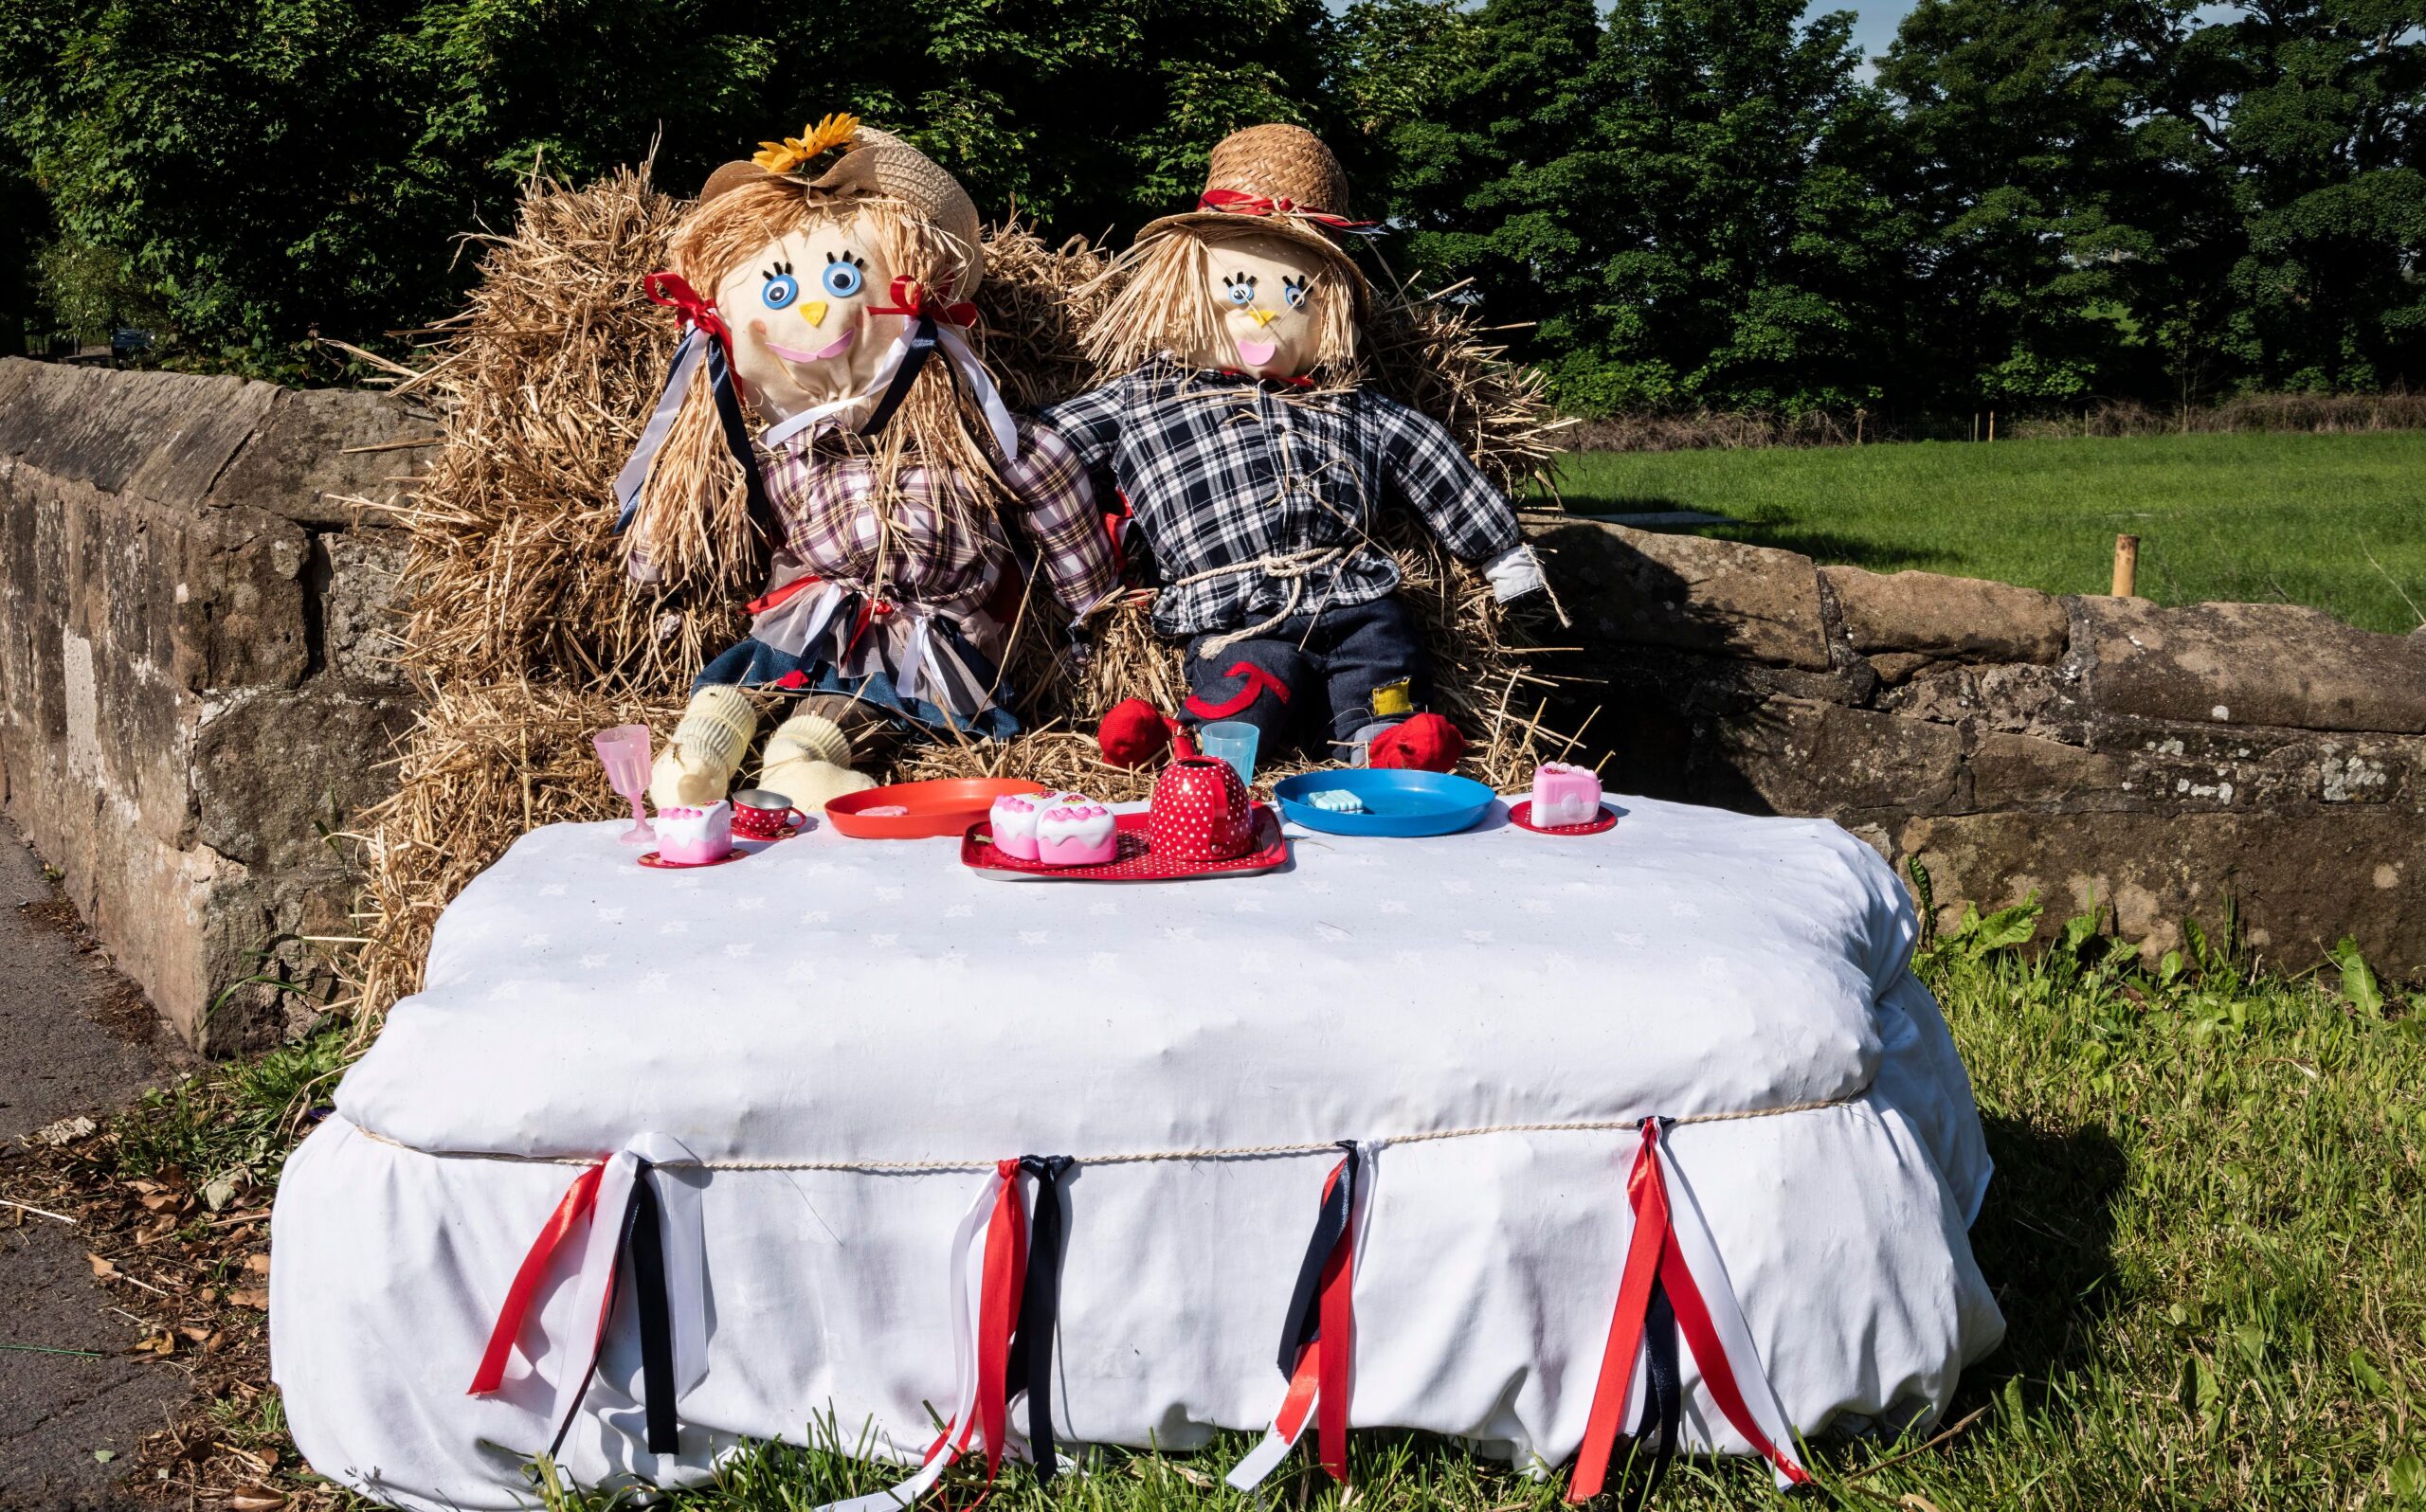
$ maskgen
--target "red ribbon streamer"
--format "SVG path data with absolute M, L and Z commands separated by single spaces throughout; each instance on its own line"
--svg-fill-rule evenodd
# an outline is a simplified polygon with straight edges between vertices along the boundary
M 1257 216 L 1293 214 L 1327 225 L 1341 228 L 1365 227 L 1374 224 L 1299 206 L 1287 197 L 1272 198 L 1226 189 L 1207 189 L 1200 198 L 1199 209 Z
M 977 307 L 968 301 L 949 302 L 936 299 L 921 281 L 907 276 L 896 276 L 890 285 L 891 305 L 869 307 L 869 315 L 897 315 L 913 318 L 929 315 L 943 323 L 963 328 L 974 327 L 979 317 Z
M 1658 1157 L 1659 1129 L 1657 1119 L 1644 1119 L 1640 1144 L 1626 1184 L 1635 1222 L 1586 1429 L 1566 1499 L 1571 1505 L 1588 1502 L 1602 1492 L 1615 1442 L 1621 1431 L 1655 1276 L 1667 1293 L 1681 1333 L 1700 1370 L 1704 1385 L 1727 1420 L 1793 1485 L 1806 1484 L 1809 1475 L 1761 1431 L 1745 1399 L 1698 1286 L 1673 1237 L 1671 1207 Z
M 1017 1160 L 997 1162 L 1003 1184 L 988 1224 L 983 1263 L 975 1423 L 985 1437 L 987 1484 L 995 1480 L 1006 1447 L 1007 1368 L 1010 1346 L 1025 1276 L 1028 1227 Z M 959 1448 L 967 1449 L 969 1425 L 964 1426 Z
M 588 1226 L 606 1162 L 602 1161 L 578 1174 L 530 1248 L 510 1287 L 468 1393 L 476 1396 L 499 1390 L 510 1353 L 520 1332 L 534 1294 L 558 1252 Z
M 1355 1214 L 1351 1209 L 1340 1239 L 1322 1273 L 1320 1296 L 1320 1335 L 1308 1350 L 1319 1356 L 1319 1386 L 1316 1409 L 1318 1446 L 1322 1464 L 1337 1481 L 1348 1482 L 1348 1436 L 1353 1326 L 1352 1294 Z M 1331 1178 L 1334 1184 L 1339 1179 L 1338 1167 Z

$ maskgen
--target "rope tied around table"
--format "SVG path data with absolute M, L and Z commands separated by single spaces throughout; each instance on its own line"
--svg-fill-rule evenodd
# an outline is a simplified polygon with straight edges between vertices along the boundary
M 947 1174 L 994 1169 L 999 1161 L 992 1160 L 666 1160 L 656 1163 L 671 1167 L 739 1171 L 820 1171 L 879 1174 Z M 1228 1160 L 1279 1159 L 1338 1154 L 1339 1141 L 1329 1141 L 1126 1152 L 1075 1157 L 1077 1165 L 1092 1166 Z M 1377 1152 L 1389 1146 L 1510 1134 L 1640 1131 L 1641 1117 L 1618 1119 L 1501 1124 L 1380 1136 L 1357 1142 L 1367 1151 Z M 1663 1120 L 1672 1126 L 1735 1122 L 1822 1110 L 1857 1102 L 1869 1095 L 1873 1083 L 1867 1080 L 1841 1095 L 1761 1108 L 1684 1114 Z M 598 1156 L 547 1156 L 479 1151 L 425 1150 L 355 1123 L 353 1130 L 372 1142 L 438 1159 L 464 1159 L 570 1166 L 594 1165 Z

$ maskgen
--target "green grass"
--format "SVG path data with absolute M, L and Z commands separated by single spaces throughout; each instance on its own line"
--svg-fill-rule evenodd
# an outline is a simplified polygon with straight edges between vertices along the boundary
M 1927 442 L 1850 448 L 1570 454 L 1561 461 L 1560 487 L 1572 512 L 1633 513 L 1677 508 L 1725 514 L 1745 525 L 1710 528 L 1705 533 L 1801 550 L 1823 562 L 1993 578 L 2065 594 L 2108 592 L 2115 534 L 2141 536 L 2139 592 L 2163 603 L 2289 601 L 2323 608 L 2364 628 L 2399 633 L 2417 627 L 2426 601 L 2426 432 L 2342 435 L 2252 434 L 1966 443 Z
M 2005 1345 L 1965 1374 L 1947 1422 L 1981 1414 L 1944 1443 L 1820 1445 L 1815 1462 L 1834 1505 L 1884 1512 L 2165 1508 L 2426 1508 L 2426 995 L 2378 988 L 2349 954 L 2335 981 L 2254 974 L 2230 945 L 2191 928 L 2189 948 L 2148 966 L 2080 919 L 2045 953 L 2018 949 L 2029 922 L 2010 909 L 1929 945 L 1918 967 L 1940 999 L 1975 1083 L 1998 1170 L 1972 1242 L 2010 1323 Z M 198 1181 L 236 1168 L 271 1179 L 300 1103 L 325 1098 L 337 1035 L 216 1072 L 114 1125 L 125 1167 L 175 1163 Z M 1532 1481 L 1421 1436 L 1373 1431 L 1354 1437 L 1359 1508 L 1553 1512 L 1563 1480 Z M 1232 1433 L 1205 1453 L 1167 1456 L 1098 1449 L 1091 1475 L 1064 1478 L 1048 1495 L 1017 1469 L 988 1503 L 1005 1511 L 1202 1512 L 1251 1506 L 1217 1482 L 1249 1439 Z M 899 1472 L 829 1450 L 771 1446 L 738 1458 L 715 1486 L 669 1499 L 682 1512 L 799 1512 L 831 1497 L 878 1489 Z M 1659 1504 L 1673 1512 L 1775 1504 L 1756 1466 L 1679 1462 Z M 1344 1503 L 1301 1454 L 1267 1488 L 1277 1505 L 1326 1512 Z M 302 1489 L 273 1409 L 244 1408 L 253 1449 L 282 1448 L 280 1485 Z M 563 1508 L 604 1508 L 610 1499 L 559 1487 L 546 1498 Z M 980 1488 L 956 1470 L 940 1505 L 967 1509 Z

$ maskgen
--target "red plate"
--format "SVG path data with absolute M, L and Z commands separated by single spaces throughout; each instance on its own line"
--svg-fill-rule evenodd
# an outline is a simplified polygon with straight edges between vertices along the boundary
M 824 810 L 839 834 L 857 838 L 896 839 L 964 835 L 971 825 L 988 819 L 993 801 L 1005 795 L 1048 792 L 1044 784 L 1023 779 L 954 779 L 885 785 L 845 795 L 829 801 Z M 898 806 L 908 811 L 898 815 L 868 816 L 864 810 Z
M 1512 805 L 1509 818 L 1517 826 L 1538 834 L 1565 837 L 1585 836 L 1602 833 L 1614 827 L 1618 821 L 1618 815 L 1603 806 L 1596 819 L 1583 824 L 1566 826 L 1540 826 L 1530 821 L 1530 801 L 1527 801 Z
M 963 864 L 985 875 L 1006 880 L 1057 880 L 1115 882 L 1175 880 L 1207 876 L 1253 874 L 1271 871 L 1286 863 L 1290 854 L 1276 814 L 1266 804 L 1257 803 L 1251 849 L 1241 856 L 1221 861 L 1166 861 L 1154 856 L 1147 831 L 1150 815 L 1142 812 L 1116 816 L 1117 860 L 1089 866 L 1057 867 L 1004 855 L 993 847 L 988 824 L 972 825 L 964 836 L 961 855 Z

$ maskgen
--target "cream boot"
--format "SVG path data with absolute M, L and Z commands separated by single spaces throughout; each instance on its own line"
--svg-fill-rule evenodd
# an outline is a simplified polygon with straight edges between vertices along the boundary
M 874 779 L 851 769 L 852 750 L 850 740 L 835 720 L 805 711 L 788 719 L 767 739 L 758 785 L 785 796 L 794 806 L 814 815 L 830 800 L 875 786 Z
M 655 807 L 708 806 L 727 797 L 733 776 L 740 765 L 756 725 L 755 711 L 748 696 L 736 686 L 710 686 L 695 693 L 668 745 L 653 761 L 649 795 Z

